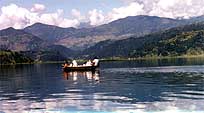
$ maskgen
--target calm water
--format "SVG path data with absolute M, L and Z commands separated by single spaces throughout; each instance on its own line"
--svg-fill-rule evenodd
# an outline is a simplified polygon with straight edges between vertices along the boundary
M 43 64 L 27 65 L 5 66 L 0 67 L 0 112 L 12 112 L 10 113 L 32 112 L 36 113 L 41 112 L 81 112 L 85 113 L 90 112 L 114 112 L 118 113 L 131 112 L 160 112 L 172 110 L 177 111 L 185 111 L 204 112 L 204 60 L 200 59 L 195 59 L 191 60 L 187 59 L 175 59 L 173 60 L 140 61 L 122 62 L 107 62 L 101 63 L 100 71 L 92 72 L 81 72 L 63 73 L 61 69 L 61 64 Z

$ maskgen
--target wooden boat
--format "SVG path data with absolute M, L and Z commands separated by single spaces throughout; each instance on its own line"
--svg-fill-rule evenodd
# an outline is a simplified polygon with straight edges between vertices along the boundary
M 94 71 L 100 66 L 79 66 L 75 67 L 66 67 L 62 69 L 66 72 L 73 71 Z

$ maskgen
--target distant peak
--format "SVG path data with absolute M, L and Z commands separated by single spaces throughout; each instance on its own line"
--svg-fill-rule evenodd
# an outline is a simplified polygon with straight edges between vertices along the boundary
M 43 23 L 42 23 L 37 22 L 37 23 L 32 24 L 34 25 L 43 25 Z
M 32 28 L 37 29 L 50 29 L 48 28 L 55 29 L 55 28 L 62 29 L 77 29 L 73 27 L 69 27 L 65 28 L 54 25 L 50 25 L 42 23 L 34 23 L 34 24 L 29 26 L 23 29 L 34 29 Z
M 2 30 L 17 30 L 13 28 L 13 27 L 9 27 L 5 29 Z
M 45 23 L 41 23 L 37 22 L 39 23 L 35 23 L 32 25 L 30 26 L 51 26 L 53 25 L 43 24 Z
M 12 28 L 14 27 L 10 27 L 2 30 L 0 30 L 1 36 L 6 35 L 20 34 L 24 34 L 25 33 L 24 30 L 18 29 Z
M 41 27 L 45 27 L 48 28 L 46 27 L 53 28 L 57 28 L 55 27 L 60 28 L 60 27 L 54 25 L 50 25 L 42 23 L 38 23 L 40 22 L 36 23 L 35 23 L 25 28 L 26 30 L 26 28 L 30 28 L 35 27 L 33 28 L 38 27 L 36 28 Z
M 12 27 L 11 27 L 4 29 L 0 30 L 2 32 L 17 32 L 22 31 L 17 29 L 16 29 Z

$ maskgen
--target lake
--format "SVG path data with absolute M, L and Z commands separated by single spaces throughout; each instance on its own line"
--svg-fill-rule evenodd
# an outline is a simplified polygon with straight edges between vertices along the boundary
M 191 112 L 204 112 L 204 59 L 164 59 L 162 60 L 145 60 L 131 61 L 109 62 L 102 62 L 100 65 L 100 70 L 93 72 L 78 72 L 62 73 L 61 64 L 37 64 L 27 65 L 5 66 L 0 66 L 0 113 L 20 113 L 25 112 L 32 113 L 47 112 L 54 113 L 68 113 L 72 112 L 83 113 L 91 113 L 95 112 L 98 113 L 102 112 L 115 113 L 125 113 L 162 112 L 166 111 Z

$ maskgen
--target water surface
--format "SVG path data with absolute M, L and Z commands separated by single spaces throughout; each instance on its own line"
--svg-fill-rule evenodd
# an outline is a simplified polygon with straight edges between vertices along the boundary
M 176 59 L 172 60 L 127 61 L 123 62 L 105 62 L 101 63 L 100 71 L 92 72 L 79 72 L 63 73 L 60 64 L 41 64 L 27 65 L 5 66 L 0 66 L 0 113 L 3 112 L 19 113 L 24 112 L 67 112 L 114 112 L 158 112 L 171 110 L 182 111 L 189 111 L 200 112 L 204 111 L 204 60 L 198 59 L 188 60 L 190 59 Z

